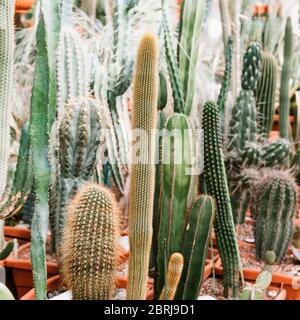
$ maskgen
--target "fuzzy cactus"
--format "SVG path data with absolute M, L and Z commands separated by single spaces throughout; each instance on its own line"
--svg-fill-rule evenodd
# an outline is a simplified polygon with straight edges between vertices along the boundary
M 170 257 L 167 270 L 166 279 L 166 283 L 164 288 L 160 296 L 160 300 L 174 300 L 175 295 L 181 276 L 184 264 L 184 259 L 182 254 L 180 253 L 173 253 Z
M 76 192 L 80 186 L 82 184 L 90 179 L 94 171 L 96 165 L 98 148 L 101 140 L 101 126 L 100 121 L 99 106 L 96 100 L 85 98 L 79 98 L 71 101 L 70 104 L 66 105 L 64 115 L 59 128 L 59 148 L 55 159 L 51 159 L 59 163 L 59 171 L 56 176 L 52 178 L 50 198 L 49 202 L 50 206 L 50 224 L 52 235 L 52 248 L 55 253 L 58 249 L 65 220 L 66 210 L 66 206 L 69 200 Z
M 203 114 L 202 125 L 204 132 L 204 176 L 207 189 L 207 193 L 215 198 L 217 210 L 216 215 L 216 224 L 215 226 L 217 242 L 224 269 L 224 295 L 228 296 L 230 291 L 234 297 L 238 297 L 240 261 L 239 253 L 230 198 L 227 182 L 222 145 L 219 110 L 217 105 L 213 102 L 207 102 L 204 107 Z
M 293 30 L 291 18 L 289 17 L 287 20 L 285 31 L 284 46 L 284 62 L 282 68 L 281 80 L 280 89 L 280 97 L 279 120 L 279 125 L 280 137 L 283 139 L 288 139 L 289 135 L 289 130 L 290 100 L 290 81 L 292 70 L 293 45 Z
M 251 207 L 251 211 L 255 218 L 255 229 L 256 251 L 256 255 L 258 259 L 263 259 L 267 251 L 272 250 L 276 256 L 276 261 L 280 261 L 284 258 L 293 235 L 293 218 L 297 209 L 297 187 L 295 181 L 288 171 L 275 170 L 267 169 L 259 170 L 257 177 L 253 182 L 253 201 Z
M 162 163 L 160 167 L 161 181 L 161 191 L 160 222 L 159 224 L 157 268 L 158 276 L 156 284 L 157 288 L 155 293 L 160 293 L 165 282 L 164 277 L 166 265 L 165 264 L 165 254 L 167 261 L 173 252 L 181 252 L 185 232 L 185 228 L 188 222 L 188 215 L 193 199 L 193 188 L 192 163 L 194 148 L 193 128 L 189 119 L 184 114 L 174 114 L 168 118 L 165 124 L 161 142 L 161 159 Z
M 102 186 L 94 184 L 86 183 L 80 190 L 72 200 L 68 208 L 67 221 L 64 234 L 61 251 L 62 255 L 62 272 L 65 283 L 72 291 L 73 300 L 107 300 L 113 298 L 116 273 L 116 266 L 118 254 L 119 226 L 118 208 L 116 200 L 111 191 Z
M 262 52 L 262 72 L 258 82 L 256 93 L 256 102 L 258 111 L 257 114 L 257 119 L 258 133 L 264 138 L 268 138 L 273 125 L 275 110 L 275 97 L 277 85 L 278 71 L 277 62 L 275 58 L 271 53 L 267 52 Z
M 0 197 L 5 189 L 5 187 L 8 169 L 8 163 L 10 151 L 10 122 L 11 110 L 13 95 L 13 79 L 14 57 L 14 22 L 15 0 L 2 0 L 0 4 L 0 67 L 0 122 L 1 126 L 0 131 Z
M 181 279 L 176 294 L 176 299 L 182 300 L 197 300 L 202 283 L 205 264 L 208 250 L 209 242 L 211 238 L 211 233 L 213 226 L 215 215 L 215 200 L 209 196 L 202 195 L 192 206 L 187 228 L 185 232 L 182 252 L 183 254 L 185 263 Z
M 136 139 L 140 139 L 140 145 L 136 155 L 133 150 L 133 161 L 131 169 L 131 174 L 129 208 L 129 236 L 130 250 L 128 278 L 127 299 L 132 300 L 146 300 L 148 270 L 152 237 L 153 203 L 155 184 L 155 137 L 154 130 L 157 124 L 158 75 L 158 53 L 157 40 L 155 36 L 151 34 L 145 34 L 142 39 L 138 50 L 133 92 L 133 129 L 139 134 L 143 133 L 146 137 L 137 136 Z

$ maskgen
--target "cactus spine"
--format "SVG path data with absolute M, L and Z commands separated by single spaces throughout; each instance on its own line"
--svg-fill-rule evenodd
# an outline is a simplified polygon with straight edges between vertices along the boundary
M 276 256 L 276 261 L 281 261 L 285 255 L 292 238 L 293 232 L 293 220 L 297 207 L 297 187 L 294 180 L 288 171 L 284 171 L 265 169 L 260 171 L 258 179 L 254 181 L 253 190 L 253 203 L 251 207 L 251 211 L 255 218 L 255 229 L 256 251 L 256 255 L 258 259 L 263 259 L 267 251 L 272 250 Z
M 94 171 L 96 165 L 98 148 L 100 143 L 100 133 L 101 127 L 100 122 L 99 105 L 97 101 L 89 98 L 79 98 L 71 100 L 69 104 L 65 106 L 65 112 L 59 128 L 59 147 L 56 160 L 59 164 L 59 173 L 55 180 L 55 184 L 51 184 L 50 205 L 50 223 L 52 234 L 52 248 L 55 253 L 58 249 L 65 220 L 66 210 L 66 205 L 71 197 L 75 194 L 81 184 L 89 180 Z
M 280 137 L 284 139 L 288 139 L 289 135 L 289 126 L 290 104 L 290 99 L 289 95 L 290 85 L 290 80 L 292 69 L 293 44 L 293 30 L 292 25 L 291 18 L 289 17 L 286 24 L 284 44 L 284 61 L 282 69 L 280 91 L 280 97 L 279 120 L 279 125 Z
M 161 300 L 174 300 L 175 295 L 181 276 L 184 264 L 184 259 L 181 253 L 173 253 L 170 257 L 168 267 L 167 269 L 166 282 L 165 286 L 161 294 L 160 299 Z
M 262 73 L 260 78 L 258 84 L 256 92 L 256 103 L 258 111 L 257 117 L 258 129 L 258 133 L 264 138 L 268 138 L 272 127 L 274 118 L 275 110 L 275 97 L 277 85 L 277 80 L 278 72 L 277 61 L 271 53 L 267 52 L 262 52 Z
M 141 139 L 138 159 L 134 159 L 131 170 L 129 213 L 129 236 L 130 250 L 127 295 L 127 299 L 146 299 L 147 281 L 150 252 L 152 236 L 153 200 L 155 184 L 155 167 L 154 163 L 155 153 L 155 139 L 154 130 L 157 124 L 156 120 L 158 92 L 158 51 L 156 38 L 151 34 L 146 34 L 142 39 L 138 50 L 133 93 L 133 130 L 143 131 L 147 138 L 147 142 Z M 137 157 L 134 153 L 132 157 Z
M 217 207 L 216 220 L 216 232 L 217 242 L 224 269 L 224 293 L 227 297 L 231 288 L 234 297 L 238 296 L 240 262 L 239 255 L 239 251 L 235 232 L 234 223 L 228 188 L 223 155 L 219 111 L 217 105 L 212 102 L 207 102 L 204 107 L 202 125 L 204 132 L 204 176 L 208 194 L 215 198 Z
M 1 9 L 0 16 L 0 66 L 1 64 L 0 73 L 0 150 L 0 193 L 0 197 L 4 191 L 8 169 L 8 164 L 10 148 L 10 120 L 13 89 L 13 77 L 14 55 L 14 22 L 15 0 L 1 0 L 0 5 Z
M 193 128 L 187 116 L 180 114 L 174 114 L 166 121 L 161 142 L 162 154 L 161 158 L 162 164 L 160 168 L 161 180 L 161 208 L 158 241 L 158 269 L 157 292 L 161 292 L 163 286 L 165 282 L 164 276 L 165 272 L 165 255 L 166 253 L 167 262 L 171 254 L 175 252 L 181 252 L 182 248 L 185 230 L 188 220 L 188 214 L 191 204 L 191 200 L 193 193 L 193 179 L 191 170 L 192 160 L 194 149 Z
M 68 208 L 67 223 L 64 232 L 64 240 L 62 243 L 62 271 L 66 285 L 72 290 L 72 295 L 74 300 L 107 300 L 113 298 L 118 250 L 119 229 L 118 210 L 116 200 L 110 191 L 104 187 L 99 185 L 86 183 L 80 190 L 71 202 Z
M 176 299 L 191 300 L 197 300 L 203 279 L 203 275 L 207 254 L 209 242 L 215 216 L 215 202 L 213 198 L 209 196 L 201 196 L 193 205 L 188 223 L 188 227 L 185 233 L 183 247 L 182 251 L 185 263 L 180 283 L 176 293 Z

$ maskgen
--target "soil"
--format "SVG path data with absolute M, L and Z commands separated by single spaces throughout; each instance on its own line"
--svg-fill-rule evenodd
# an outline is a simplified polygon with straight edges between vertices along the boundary
M 46 244 L 46 260 L 47 262 L 51 262 L 56 263 L 57 261 L 56 257 L 55 256 L 51 254 L 51 249 L 50 244 L 48 241 Z M 20 259 L 30 260 L 30 247 L 25 250 L 22 251 L 18 256 L 19 260 Z
M 273 267 L 273 272 L 277 272 L 291 275 L 296 276 L 300 276 L 300 264 L 296 264 L 299 262 L 295 258 L 291 251 L 289 250 L 286 256 L 280 264 L 275 264 Z M 244 246 L 240 248 L 241 263 L 243 267 L 254 269 L 261 269 L 264 265 L 263 261 L 257 261 L 255 257 L 255 247 L 248 246 Z M 254 243 L 254 236 L 253 225 L 249 223 L 245 223 L 239 227 L 238 234 L 238 239 L 248 243 Z

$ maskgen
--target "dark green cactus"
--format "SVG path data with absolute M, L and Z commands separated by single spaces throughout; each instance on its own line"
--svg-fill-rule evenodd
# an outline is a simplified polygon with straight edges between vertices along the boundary
M 96 100 L 85 98 L 80 98 L 71 100 L 70 104 L 66 105 L 64 115 L 59 130 L 59 148 L 56 160 L 59 164 L 59 174 L 52 180 L 50 198 L 49 202 L 50 206 L 50 225 L 52 233 L 52 247 L 55 253 L 59 246 L 61 239 L 61 235 L 64 225 L 66 213 L 66 206 L 69 200 L 76 192 L 82 183 L 89 180 L 94 172 L 97 159 L 97 153 L 101 138 L 100 134 L 101 126 L 100 121 L 99 106 Z
M 212 102 L 207 102 L 204 107 L 203 114 L 202 127 L 204 131 L 204 176 L 207 189 L 207 193 L 215 198 L 217 207 L 216 220 L 216 226 L 215 226 L 217 242 L 224 270 L 224 277 L 223 279 L 225 296 L 228 296 L 231 290 L 234 297 L 238 297 L 240 263 L 239 252 L 235 230 L 233 215 L 230 201 L 230 197 L 227 182 L 222 145 L 219 110 L 217 105 Z
M 255 218 L 255 229 L 256 251 L 256 255 L 258 259 L 263 259 L 268 251 L 272 250 L 276 256 L 276 261 L 280 261 L 284 258 L 293 235 L 293 218 L 296 212 L 298 203 L 297 196 L 297 187 L 293 178 L 288 171 L 283 171 L 267 169 L 259 170 L 257 177 L 253 183 L 253 187 L 251 211 Z
M 166 121 L 161 143 L 162 153 L 162 164 L 160 168 L 161 178 L 161 207 L 158 243 L 158 255 L 157 259 L 158 268 L 157 293 L 160 293 L 164 285 L 165 263 L 165 259 L 164 254 L 166 249 L 167 262 L 171 254 L 175 252 L 181 252 L 185 230 L 188 220 L 188 214 L 191 204 L 190 198 L 193 193 L 192 160 L 194 150 L 193 129 L 189 120 L 184 114 L 174 114 Z
M 276 92 L 277 84 L 278 71 L 277 62 L 273 55 L 268 52 L 262 52 L 262 73 L 258 83 L 256 94 L 257 116 L 257 122 L 258 132 L 262 137 L 267 139 L 272 129 L 274 119 L 275 111 L 275 96 Z
M 118 255 L 119 225 L 119 211 L 116 200 L 110 190 L 102 186 L 86 183 L 80 190 L 73 199 L 68 208 L 68 215 L 62 243 L 62 272 L 65 284 L 72 290 L 72 295 L 74 300 L 107 300 L 113 298 L 115 283 L 117 259 Z
M 262 164 L 266 167 L 281 167 L 286 163 L 289 158 L 290 153 L 291 149 L 291 145 L 289 141 L 286 139 L 279 139 L 273 142 L 267 142 L 263 145 L 262 150 Z
M 280 137 L 283 139 L 288 139 L 289 135 L 289 126 L 290 104 L 290 81 L 292 69 L 293 45 L 293 31 L 291 18 L 289 17 L 286 24 L 284 44 L 284 61 L 282 69 L 280 89 L 280 96 L 279 119 L 279 125 Z
M 188 227 L 185 232 L 182 252 L 184 259 L 184 267 L 179 285 L 176 292 L 176 300 L 197 300 L 203 279 L 203 275 L 211 233 L 215 216 L 215 202 L 213 198 L 209 196 L 201 196 L 193 205 L 188 223 Z
M 161 71 L 159 74 L 159 86 L 158 103 L 158 110 L 162 110 L 166 107 L 168 100 L 168 93 L 167 82 L 165 76 Z
M 14 241 L 12 240 L 11 242 L 10 240 L 0 252 L 0 261 L 3 260 L 5 260 L 9 255 L 12 251 L 14 247 Z
M 153 130 L 156 129 L 157 123 L 158 76 L 158 52 L 157 41 L 154 35 L 150 34 L 145 34 L 142 39 L 138 50 L 133 93 L 133 130 L 139 134 L 141 129 L 146 135 L 147 140 L 140 136 L 135 137 L 140 144 L 138 151 L 133 149 L 133 161 L 131 171 L 129 213 L 129 235 L 130 251 L 128 276 L 127 299 L 132 300 L 132 299 L 145 300 L 147 291 L 148 269 L 149 265 L 152 236 L 153 204 L 153 199 L 155 188 L 155 135 Z

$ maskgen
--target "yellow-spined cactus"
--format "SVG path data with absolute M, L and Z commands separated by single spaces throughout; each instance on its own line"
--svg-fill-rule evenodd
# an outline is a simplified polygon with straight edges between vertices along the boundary
M 172 254 L 169 260 L 166 278 L 166 283 L 160 297 L 160 300 L 174 300 L 175 295 L 181 276 L 183 269 L 184 263 L 184 259 L 182 254 L 177 252 Z
M 133 124 L 134 136 L 137 132 L 136 140 L 139 145 L 138 150 L 135 144 L 133 146 L 133 156 L 132 160 L 129 211 L 129 235 L 130 249 L 127 296 L 128 300 L 142 300 L 146 299 L 148 269 L 152 234 L 153 203 L 155 175 L 155 134 L 157 109 L 158 89 L 158 53 L 157 40 L 155 36 L 151 34 L 146 34 L 142 39 L 138 50 L 134 82 L 133 97 Z
M 87 183 L 80 190 L 69 205 L 67 219 L 61 251 L 62 261 L 62 273 L 67 287 L 71 289 L 74 300 L 105 300 L 112 299 L 114 292 L 114 287 L 116 272 L 116 266 L 118 254 L 119 226 L 119 215 L 117 203 L 111 191 L 101 185 Z

